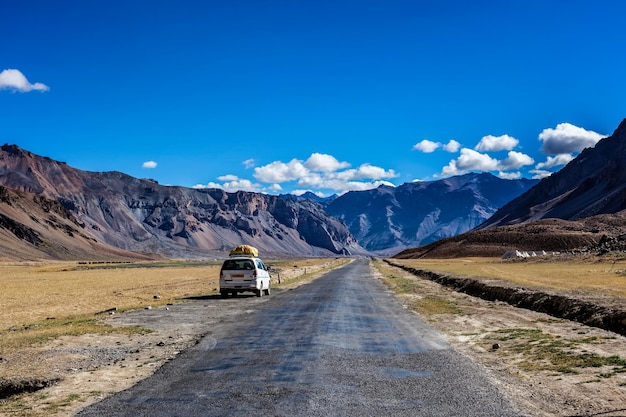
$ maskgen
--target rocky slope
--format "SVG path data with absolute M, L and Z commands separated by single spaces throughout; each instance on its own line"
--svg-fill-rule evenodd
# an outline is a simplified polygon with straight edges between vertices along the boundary
M 444 238 L 460 234 L 472 229 L 485 221 L 503 205 L 535 185 L 539 181 L 526 179 L 514 180 L 504 180 L 487 173 L 473 173 L 435 181 L 406 183 L 397 187 L 382 186 L 376 189 L 367 191 L 350 192 L 333 200 L 325 206 L 329 213 L 343 220 L 362 246 L 370 251 L 385 254 L 395 253 L 403 249 L 429 243 Z
M 500 257 L 509 251 L 536 251 L 604 254 L 608 252 L 623 253 L 626 247 L 626 211 L 614 214 L 594 216 L 577 220 L 546 219 L 513 225 L 501 226 L 472 231 L 415 248 L 406 249 L 393 257 L 400 259 L 437 258 L 449 258 L 479 256 Z
M 55 259 L 78 260 L 88 259 L 93 260 L 128 260 L 151 259 L 155 257 L 148 254 L 135 253 L 122 250 L 100 242 L 86 230 L 73 214 L 58 202 L 44 197 L 15 190 L 0 186 L 0 260 L 30 260 Z
M 513 224 L 547 218 L 556 218 L 574 220 L 601 214 L 615 213 L 626 209 L 626 118 L 610 137 L 601 140 L 592 148 L 585 149 L 572 161 L 561 170 L 544 179 L 537 185 L 504 206 L 478 228 L 482 229 L 500 225 Z
M 159 254 L 170 257 L 200 257 L 208 254 L 221 255 L 234 246 L 243 243 L 252 244 L 265 254 L 306 256 L 311 255 L 352 254 L 364 252 L 344 225 L 338 220 L 328 215 L 319 205 L 307 200 L 298 200 L 247 192 L 228 193 L 217 189 L 204 190 L 160 185 L 152 180 L 135 178 L 119 172 L 96 173 L 75 169 L 62 162 L 39 156 L 13 145 L 5 145 L 0 148 L 0 185 L 57 201 L 70 212 L 84 228 L 85 234 L 99 241 L 124 250 Z

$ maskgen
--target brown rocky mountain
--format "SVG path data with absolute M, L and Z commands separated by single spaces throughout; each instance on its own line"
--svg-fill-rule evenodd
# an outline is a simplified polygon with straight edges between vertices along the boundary
M 0 148 L 0 185 L 60 203 L 75 219 L 74 225 L 86 239 L 92 239 L 122 250 L 163 255 L 169 257 L 204 257 L 208 255 L 222 256 L 233 246 L 243 243 L 254 245 L 264 254 L 302 256 L 365 253 L 341 222 L 327 214 L 318 204 L 307 200 L 299 200 L 246 192 L 229 193 L 218 189 L 196 189 L 181 187 L 162 186 L 152 180 L 135 178 L 119 172 L 96 173 L 75 169 L 62 162 L 39 156 L 13 145 L 5 145 Z M 59 252 L 56 258 L 65 259 Z M 11 250 L 3 244 L 5 252 Z
M 83 226 L 72 213 L 56 201 L 42 196 L 26 193 L 0 186 L 0 261 L 21 260 L 65 259 L 70 260 L 137 260 L 154 259 L 153 255 L 130 252 L 119 249 L 98 241 Z
M 439 240 L 430 244 L 405 250 L 393 256 L 402 259 L 439 258 L 472 257 L 500 257 L 510 251 L 533 251 L 585 253 L 602 254 L 613 250 L 622 251 L 626 250 L 626 213 L 622 212 L 615 214 L 594 216 L 578 220 L 546 219 L 513 225 L 501 226 L 472 231 L 459 235 Z
M 525 193 L 514 199 L 500 209 L 491 217 L 479 226 L 478 230 L 500 225 L 508 225 L 547 218 L 556 218 L 570 220 L 580 219 L 600 214 L 616 213 L 626 209 L 626 119 L 624 119 L 612 135 L 599 141 L 594 147 L 585 149 L 572 161 L 559 171 L 544 179 Z

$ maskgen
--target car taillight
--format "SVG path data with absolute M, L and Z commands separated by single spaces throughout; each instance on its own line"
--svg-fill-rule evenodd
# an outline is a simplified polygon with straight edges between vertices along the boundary
M 252 276 L 255 278 L 257 277 L 257 272 L 259 272 L 255 269 L 253 272 Z

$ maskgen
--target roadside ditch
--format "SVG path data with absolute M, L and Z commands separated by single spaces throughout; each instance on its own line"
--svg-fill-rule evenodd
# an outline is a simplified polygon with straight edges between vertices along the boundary
M 626 336 L 626 309 L 603 306 L 593 302 L 572 297 L 521 287 L 499 285 L 483 282 L 477 279 L 453 276 L 397 264 L 388 259 L 383 260 L 390 265 L 402 269 L 416 276 L 430 280 L 458 291 L 472 296 L 491 301 L 501 301 L 517 307 L 548 314 L 554 317 L 575 321 L 586 325 L 603 329 Z

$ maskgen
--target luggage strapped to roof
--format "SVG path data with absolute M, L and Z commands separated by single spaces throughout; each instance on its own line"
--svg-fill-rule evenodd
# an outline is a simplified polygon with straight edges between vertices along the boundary
M 239 245 L 230 251 L 230 256 L 247 256 L 258 257 L 258 249 L 252 246 L 248 245 Z

